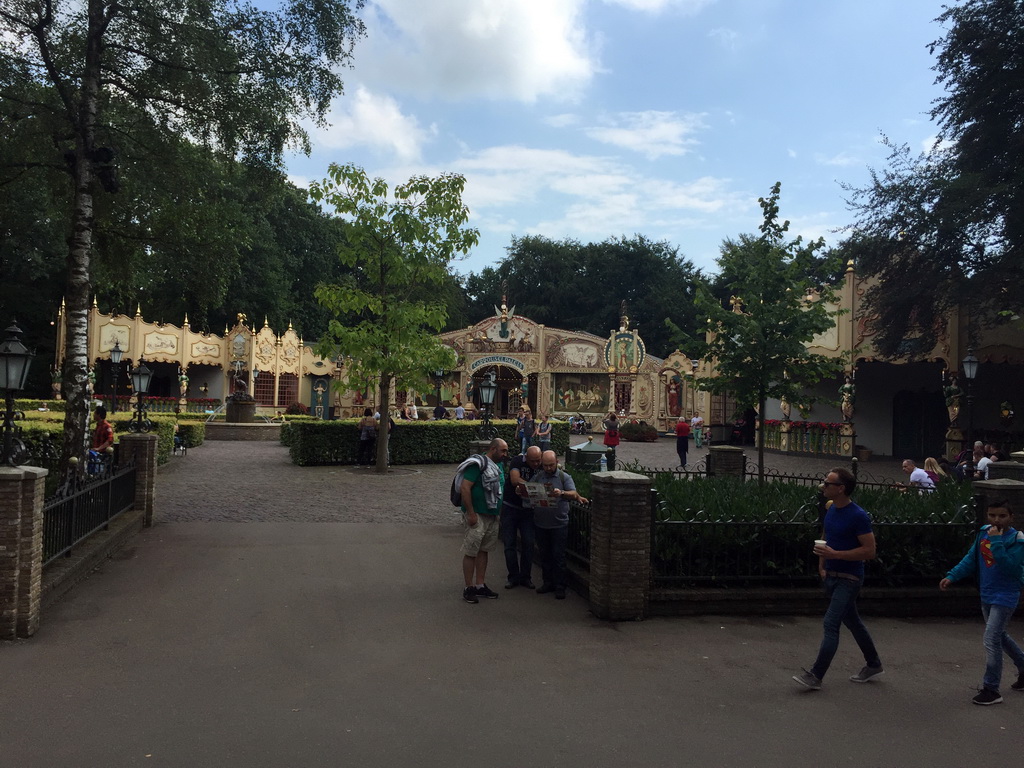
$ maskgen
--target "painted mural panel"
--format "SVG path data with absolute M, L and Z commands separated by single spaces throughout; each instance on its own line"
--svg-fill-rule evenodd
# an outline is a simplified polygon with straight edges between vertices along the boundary
M 550 368 L 598 368 L 600 364 L 600 357 L 601 353 L 598 346 L 594 343 L 571 338 L 567 339 L 552 338 L 548 343 L 546 358 L 546 365 Z
M 608 378 L 606 374 L 554 374 L 554 401 L 552 409 L 558 411 L 608 412 Z

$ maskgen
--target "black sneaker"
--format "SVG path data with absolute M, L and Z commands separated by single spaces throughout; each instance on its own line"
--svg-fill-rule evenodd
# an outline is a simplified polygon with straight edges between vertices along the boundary
M 535 589 L 538 594 L 545 594 L 550 593 L 555 591 L 555 586 L 551 584 L 544 583 L 538 588 Z
M 869 666 L 865 666 L 856 674 L 851 676 L 849 680 L 859 683 L 866 683 L 884 673 L 884 669 L 880 666 L 876 667 Z
M 1001 703 L 1004 700 L 998 692 L 987 688 L 982 688 L 981 691 L 971 700 L 975 704 L 985 706 Z
M 466 587 L 463 593 L 463 599 L 468 603 L 476 604 L 478 602 L 476 587 L 470 586 Z
M 525 588 L 530 589 L 534 589 L 536 588 L 534 584 L 531 579 L 527 579 L 520 584 Z
M 1020 672 L 1017 681 L 1010 685 L 1012 690 L 1024 692 L 1024 672 Z
M 476 595 L 479 597 L 483 597 L 489 599 L 496 599 L 499 597 L 498 593 L 491 590 L 485 584 L 481 586 L 476 588 Z
M 503 587 L 506 589 L 511 589 L 515 588 L 520 585 L 518 581 L 512 580 L 508 580 Z
M 566 590 L 560 586 L 555 589 L 555 598 L 559 600 L 565 599 L 566 595 Z

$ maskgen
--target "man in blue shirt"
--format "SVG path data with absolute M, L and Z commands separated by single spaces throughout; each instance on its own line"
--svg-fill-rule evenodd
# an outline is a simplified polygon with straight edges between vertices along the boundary
M 864 578 L 864 561 L 873 559 L 877 551 L 869 515 L 849 498 L 855 489 L 856 479 L 846 468 L 835 468 L 829 472 L 821 487 L 829 508 L 824 519 L 823 545 L 815 545 L 813 552 L 819 557 L 819 571 L 829 603 L 824 619 L 824 632 L 817 658 L 811 668 L 793 677 L 796 682 L 810 690 L 820 690 L 822 681 L 838 649 L 840 626 L 844 624 L 849 628 L 865 659 L 865 666 L 856 674 L 850 677 L 851 682 L 865 683 L 882 674 L 884 670 L 870 634 L 858 614 L 856 603 Z

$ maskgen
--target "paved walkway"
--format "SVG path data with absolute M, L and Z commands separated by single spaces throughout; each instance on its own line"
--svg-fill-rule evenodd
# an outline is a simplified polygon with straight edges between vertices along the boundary
M 473 606 L 459 600 L 459 530 L 445 495 L 452 467 L 422 467 L 380 478 L 342 468 L 297 468 L 275 444 L 209 443 L 174 461 L 158 478 L 157 523 L 46 614 L 36 638 L 0 645 L 0 766 L 15 768 L 66 766 L 326 767 L 349 766 L 622 767 L 850 765 L 939 767 L 1018 764 L 1023 744 L 1024 695 L 1005 690 L 1006 703 L 985 709 L 968 703 L 982 671 L 981 626 L 977 621 L 870 620 L 888 672 L 880 681 L 858 686 L 845 679 L 861 665 L 847 634 L 823 692 L 803 693 L 788 678 L 814 656 L 820 632 L 819 620 L 703 617 L 613 624 L 595 620 L 576 594 L 561 602 L 518 589 Z M 673 456 L 670 440 L 647 447 Z M 495 563 L 490 581 L 501 585 L 501 568 Z

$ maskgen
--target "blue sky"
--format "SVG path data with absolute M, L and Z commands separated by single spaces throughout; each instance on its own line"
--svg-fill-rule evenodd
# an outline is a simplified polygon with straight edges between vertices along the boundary
M 312 156 L 290 156 L 287 169 L 297 185 L 324 178 L 329 162 L 352 162 L 394 183 L 422 173 L 460 172 L 468 178 L 464 199 L 481 234 L 479 246 L 455 269 L 476 272 L 501 260 L 512 237 L 534 234 L 586 242 L 637 234 L 671 243 L 697 266 L 712 273 L 722 239 L 756 231 L 761 219 L 757 201 L 777 181 L 782 183 L 781 212 L 795 234 L 838 241 L 832 230 L 850 222 L 839 183 L 864 184 L 870 167 L 882 168 L 886 154 L 879 133 L 923 151 L 937 133 L 927 114 L 938 91 L 927 45 L 943 34 L 934 20 L 942 4 L 931 0 L 378 0 L 364 10 L 369 35 L 356 45 L 353 68 L 343 72 L 347 92 L 334 103 L 327 128 L 311 127 Z

